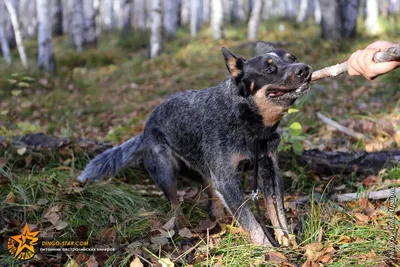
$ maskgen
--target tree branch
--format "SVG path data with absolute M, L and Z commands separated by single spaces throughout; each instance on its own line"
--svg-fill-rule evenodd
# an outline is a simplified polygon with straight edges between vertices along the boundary
M 312 75 L 311 82 L 313 82 L 326 78 L 330 78 L 338 76 L 346 72 L 347 72 L 347 61 L 333 66 L 326 67 L 320 70 L 314 71 Z M 377 64 L 378 63 L 393 61 L 399 61 L 400 59 L 400 44 L 390 48 L 386 51 L 382 52 L 378 52 L 374 54 L 374 60 Z

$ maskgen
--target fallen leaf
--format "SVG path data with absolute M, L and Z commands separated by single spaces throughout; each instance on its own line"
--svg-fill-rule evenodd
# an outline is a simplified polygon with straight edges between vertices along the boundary
M 293 264 L 290 264 L 286 257 L 281 253 L 273 250 L 272 250 L 266 255 L 266 259 L 265 259 L 267 262 L 276 263 L 280 265 L 281 266 L 293 266 Z
M 117 234 L 115 230 L 111 228 L 107 228 L 109 229 L 103 229 L 102 232 L 102 236 L 104 240 L 114 243 L 117 238 Z
M 323 246 L 321 243 L 312 243 L 304 246 L 305 251 L 304 255 L 306 256 L 307 260 L 314 261 L 318 256 L 318 252 L 320 252 L 322 250 Z
M 352 239 L 348 236 L 340 236 L 339 240 L 338 241 L 339 244 L 347 244 L 352 243 Z
M 174 265 L 174 264 L 170 259 L 166 258 L 162 258 L 157 261 L 161 264 L 162 267 L 173 267 Z
M 167 231 L 169 231 L 173 229 L 175 224 L 176 217 L 172 217 L 162 228 Z
M 212 229 L 216 226 L 217 223 L 210 220 L 211 219 L 208 219 L 200 221 L 199 225 L 192 230 L 195 232 L 203 232 L 207 230 L 207 229 L 211 230 Z
M 143 267 L 143 265 L 139 258 L 138 257 L 134 257 L 136 258 L 130 263 L 130 267 Z
M 157 236 L 152 236 L 150 239 L 151 243 L 152 243 L 158 248 L 160 246 L 161 246 L 165 245 L 169 243 L 168 238 L 164 237 L 166 236 L 159 235 Z
M 189 229 L 185 227 L 185 228 L 180 229 L 178 233 L 179 235 L 180 236 L 186 238 L 191 238 L 193 236 Z
M 40 205 L 46 205 L 49 201 L 49 200 L 41 198 L 41 199 L 38 200 L 37 204 Z
M 167 238 L 170 238 L 174 236 L 175 235 L 175 231 L 173 230 L 167 231 L 163 229 L 158 229 L 158 230 L 161 234 L 161 236 L 163 236 Z
M 79 265 L 89 260 L 89 256 L 86 254 L 82 252 L 78 252 L 74 254 L 73 259 L 76 263 L 77 264 Z
M 86 264 L 87 264 L 87 267 L 98 267 L 99 265 L 98 261 L 97 263 L 95 256 L 94 258 L 94 255 L 90 256 L 90 257 Z
M 78 264 L 72 259 L 68 262 L 67 267 L 79 267 L 79 264 Z
M 11 204 L 15 203 L 15 196 L 13 192 L 11 192 L 13 191 L 9 192 L 5 199 L 5 203 Z
M 60 215 L 58 214 L 59 208 L 58 206 L 53 206 L 49 208 L 45 214 L 44 217 L 46 219 L 51 223 L 54 225 L 60 220 Z
M 116 218 L 111 214 L 110 213 L 109 220 L 110 222 L 114 224 L 116 223 Z
M 55 225 L 54 225 L 56 230 L 61 230 L 65 228 L 69 225 L 68 222 L 62 221 L 57 221 Z
M 307 260 L 302 266 L 303 267 L 320 267 L 320 265 L 315 262 Z
M 376 176 L 372 175 L 369 176 L 362 181 L 362 183 L 364 186 L 369 187 L 374 184 L 375 184 L 376 180 Z
M 368 216 L 361 213 L 355 213 L 354 216 L 357 220 L 358 221 L 362 223 L 364 223 L 368 221 L 369 220 Z
M 22 147 L 22 148 L 17 149 L 17 154 L 21 156 L 24 155 L 27 150 L 27 148 L 26 147 Z

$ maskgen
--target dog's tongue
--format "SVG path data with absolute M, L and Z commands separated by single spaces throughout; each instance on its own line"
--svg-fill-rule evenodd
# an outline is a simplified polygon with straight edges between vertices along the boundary
M 276 92 L 273 92 L 269 93 L 269 96 L 272 97 L 276 97 L 281 96 L 285 94 L 284 92 L 278 92 L 280 91 Z

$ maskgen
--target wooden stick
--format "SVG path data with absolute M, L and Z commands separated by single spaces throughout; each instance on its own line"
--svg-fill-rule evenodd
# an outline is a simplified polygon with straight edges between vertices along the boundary
M 320 120 L 329 125 L 346 134 L 355 138 L 359 140 L 365 137 L 361 133 L 356 132 L 351 129 L 344 126 L 328 118 L 322 114 L 318 112 L 317 111 L 317 116 Z
M 382 199 L 386 199 L 390 197 L 391 195 L 391 189 L 386 189 L 384 190 L 374 191 L 366 193 L 365 196 L 369 199 L 377 200 Z M 363 193 L 349 193 L 345 194 L 342 194 L 333 196 L 333 199 L 339 202 L 345 202 L 352 201 L 356 200 L 364 195 Z M 395 195 L 400 198 L 400 188 L 395 188 Z
M 347 61 L 333 66 L 326 67 L 320 70 L 314 71 L 312 75 L 311 82 L 317 81 L 325 78 L 329 78 L 338 76 L 346 72 L 347 72 Z M 390 48 L 386 51 L 382 52 L 378 52 L 374 54 L 374 56 L 373 60 L 377 63 L 379 63 L 391 61 L 399 61 L 400 59 L 400 44 Z

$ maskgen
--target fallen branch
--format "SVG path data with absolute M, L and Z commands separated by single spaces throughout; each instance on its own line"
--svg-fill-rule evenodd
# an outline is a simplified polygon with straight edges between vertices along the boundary
M 291 201 L 286 204 L 287 208 L 291 208 L 294 209 L 298 206 L 305 205 L 312 201 L 315 203 L 323 202 L 326 203 L 334 204 L 333 200 L 334 201 L 339 202 L 346 202 L 355 201 L 362 197 L 366 197 L 371 200 L 376 200 L 387 199 L 391 197 L 392 193 L 392 189 L 384 189 L 386 190 L 373 191 L 369 192 L 338 194 L 334 195 L 329 198 L 316 192 L 314 195 L 309 195 L 301 197 L 293 201 Z M 400 188 L 394 188 L 394 193 L 396 197 L 400 197 Z M 340 206 L 334 205 L 338 208 Z
M 338 76 L 346 72 L 347 72 L 347 61 L 333 66 L 326 67 L 320 70 L 314 71 L 312 75 L 311 82 L 314 82 L 325 78 L 329 78 Z M 391 61 L 396 61 L 400 60 L 400 44 L 390 48 L 386 51 L 382 52 L 378 52 L 374 54 L 374 62 L 379 63 Z
M 365 137 L 361 133 L 356 132 L 351 129 L 344 126 L 330 119 L 322 114 L 318 112 L 317 113 L 317 117 L 323 122 L 346 134 L 350 136 L 359 140 Z
M 378 173 L 381 169 L 394 166 L 400 164 L 400 151 L 388 152 L 369 152 L 361 151 L 352 153 L 340 152 L 334 152 L 314 150 L 306 150 L 300 156 L 296 156 L 292 153 L 280 153 L 279 156 L 280 165 L 291 164 L 295 159 L 299 166 L 303 167 L 308 171 L 322 175 L 347 174 L 354 173 L 365 175 Z M 72 140 L 68 138 L 48 136 L 40 133 L 17 137 L 12 137 L 11 140 L 0 136 L 0 155 L 12 155 L 12 161 L 29 157 L 32 164 L 39 163 L 43 166 L 49 158 L 53 158 L 53 156 L 60 156 L 64 160 L 70 158 L 73 153 L 94 156 L 111 147 L 111 144 L 85 139 Z

